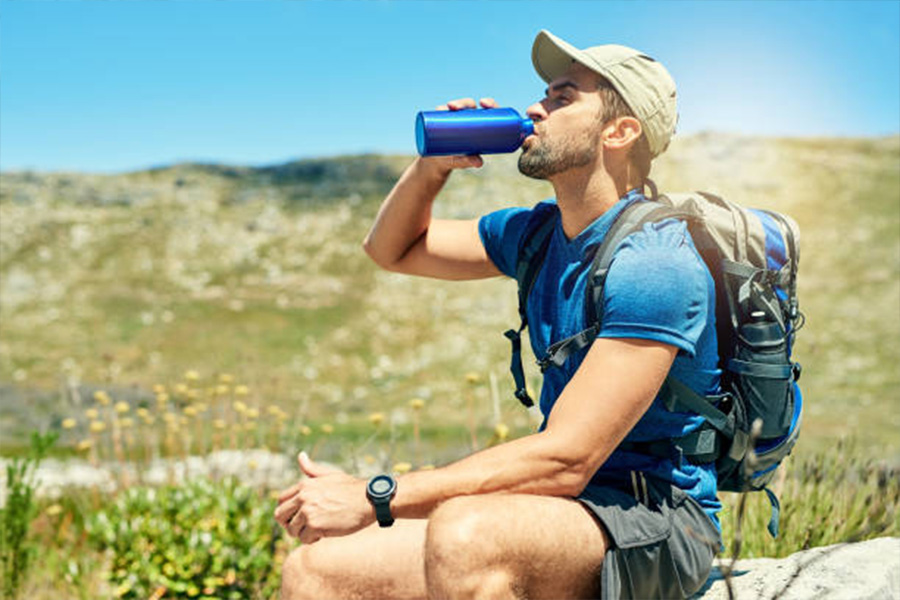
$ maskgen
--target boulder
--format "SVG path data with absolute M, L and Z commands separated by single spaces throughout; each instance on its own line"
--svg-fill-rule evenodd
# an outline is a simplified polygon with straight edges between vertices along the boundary
M 885 537 L 852 544 L 840 544 L 816 548 L 796 553 L 784 559 L 764 558 L 737 560 L 732 580 L 733 597 L 738 600 L 760 599 L 807 600 L 817 599 L 900 600 L 900 538 Z M 727 600 L 729 595 L 720 566 L 729 564 L 730 560 L 718 559 L 706 584 L 691 600 Z

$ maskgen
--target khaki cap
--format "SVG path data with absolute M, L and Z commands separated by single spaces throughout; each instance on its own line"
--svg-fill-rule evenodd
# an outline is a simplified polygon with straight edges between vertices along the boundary
M 549 82 L 565 73 L 574 60 L 606 78 L 625 101 L 641 124 L 648 141 L 652 157 L 656 157 L 666 149 L 674 133 L 677 121 L 676 88 L 674 81 L 663 65 L 637 50 L 619 45 L 602 45 L 579 50 L 546 30 L 541 30 L 535 38 L 532 51 L 532 61 L 537 72 L 544 81 Z

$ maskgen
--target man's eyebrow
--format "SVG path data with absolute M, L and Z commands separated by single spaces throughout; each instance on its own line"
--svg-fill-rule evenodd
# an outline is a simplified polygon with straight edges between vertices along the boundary
M 571 88 L 577 91 L 579 91 L 577 84 L 572 81 L 565 81 L 554 85 L 549 88 L 545 89 L 545 96 L 548 95 L 551 90 L 557 92 L 565 88 Z

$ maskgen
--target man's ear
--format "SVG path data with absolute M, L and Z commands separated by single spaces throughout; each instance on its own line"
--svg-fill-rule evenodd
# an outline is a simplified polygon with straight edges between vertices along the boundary
M 608 122 L 605 126 L 602 132 L 603 145 L 608 150 L 629 149 L 640 137 L 642 133 L 642 128 L 640 123 L 636 118 L 627 116 L 614 119 Z

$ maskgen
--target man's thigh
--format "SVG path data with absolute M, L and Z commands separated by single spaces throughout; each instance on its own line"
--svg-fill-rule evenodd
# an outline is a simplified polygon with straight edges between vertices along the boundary
M 314 543 L 302 546 L 293 551 L 285 563 L 283 571 L 282 600 L 297 598 L 332 598 L 355 599 L 387 598 L 408 599 L 426 597 L 423 552 L 427 522 L 423 519 L 398 519 L 391 528 L 381 528 L 376 524 L 344 537 L 324 538 Z
M 568 498 L 522 494 L 491 494 L 450 499 L 433 512 L 429 522 L 426 545 L 428 587 L 438 587 L 443 584 L 432 577 L 436 573 L 465 587 L 467 576 L 472 578 L 472 589 L 477 586 L 479 577 L 491 571 L 505 571 L 512 587 L 511 594 L 524 595 L 529 598 L 594 597 L 599 591 L 601 568 L 609 541 L 606 531 L 593 514 L 580 503 Z

